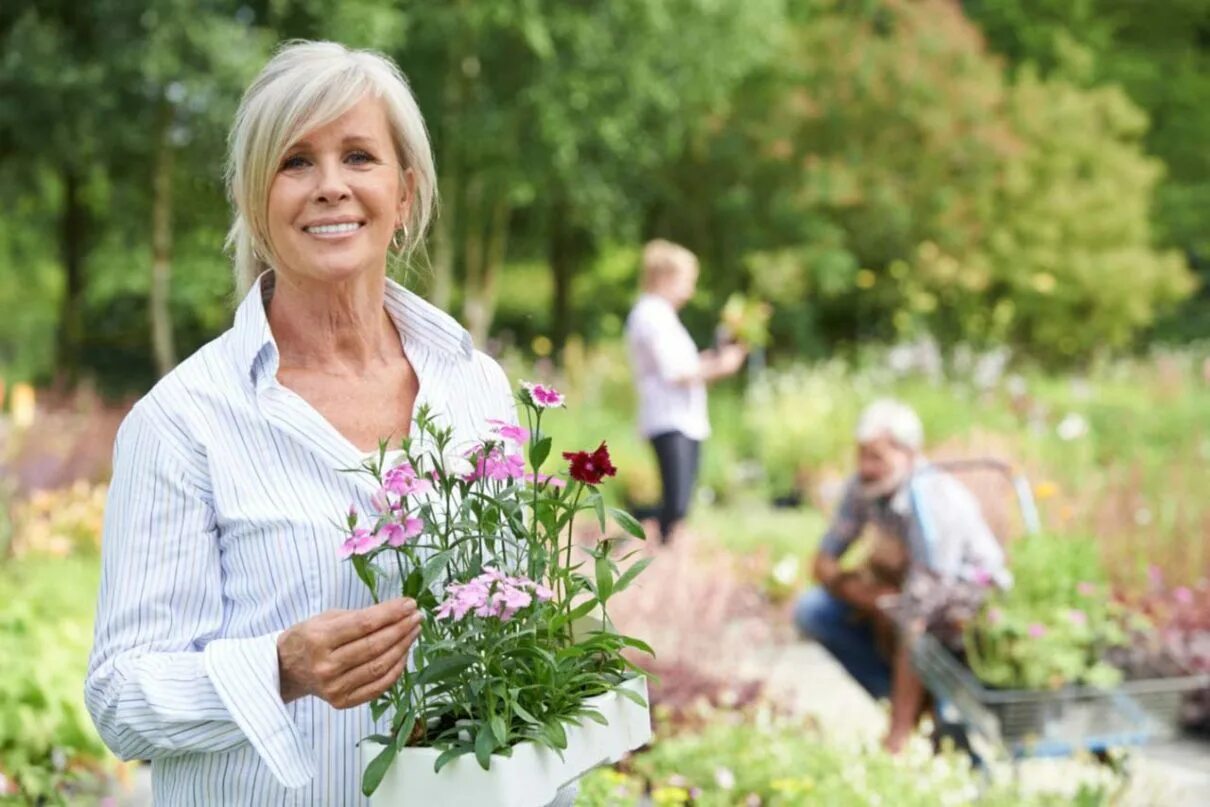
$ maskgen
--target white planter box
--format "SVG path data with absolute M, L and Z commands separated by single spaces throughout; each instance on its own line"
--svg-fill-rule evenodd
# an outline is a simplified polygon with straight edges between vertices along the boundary
M 627 752 L 647 743 L 651 737 L 650 711 L 613 692 L 588 700 L 608 721 L 607 727 L 585 718 L 581 727 L 565 723 L 568 745 L 561 758 L 555 752 L 531 742 L 515 745 L 511 757 L 493 755 L 489 771 L 482 770 L 473 755 L 464 755 L 445 765 L 438 774 L 432 770 L 440 751 L 430 748 L 406 748 L 401 751 L 370 801 L 376 807 L 539 807 L 552 801 L 560 788 L 597 766 L 617 761 Z M 648 696 L 645 676 L 624 682 L 623 687 L 637 693 L 646 701 Z M 383 746 L 371 743 L 362 743 L 363 768 L 378 754 Z

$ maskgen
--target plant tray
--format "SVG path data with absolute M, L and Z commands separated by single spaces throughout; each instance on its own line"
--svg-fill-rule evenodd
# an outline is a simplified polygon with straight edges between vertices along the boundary
M 912 661 L 926 686 L 942 704 L 955 708 L 969 728 L 992 742 L 1003 745 L 1016 756 L 1063 756 L 1082 750 L 1099 751 L 1111 748 L 1139 745 L 1173 736 L 1179 730 L 1179 714 L 1183 696 L 1188 692 L 1210 686 L 1210 674 L 1158 679 L 1129 681 L 1112 688 L 1068 687 L 1057 690 L 1003 690 L 987 687 L 939 641 L 927 633 L 916 637 L 912 644 Z
M 493 755 L 489 770 L 483 770 L 472 754 L 458 757 L 434 774 L 434 763 L 441 752 L 434 748 L 410 747 L 402 750 L 370 800 L 375 807 L 470 807 L 539 807 L 550 803 L 560 789 L 596 766 L 619 761 L 626 753 L 649 742 L 652 735 L 649 709 L 638 705 L 613 691 L 587 700 L 587 704 L 599 711 L 609 724 L 604 726 L 586 718 L 580 726 L 565 725 L 568 744 L 561 757 L 546 747 L 527 741 L 513 747 L 511 757 Z M 646 678 L 641 675 L 620 685 L 648 701 Z M 362 743 L 362 762 L 365 766 L 381 751 L 381 744 Z

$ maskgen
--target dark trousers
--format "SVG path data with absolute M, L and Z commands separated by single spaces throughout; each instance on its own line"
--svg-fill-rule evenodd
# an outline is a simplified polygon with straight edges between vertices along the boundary
M 701 441 L 691 439 L 678 431 L 671 431 L 654 436 L 651 440 L 657 459 L 662 485 L 662 503 L 658 516 L 662 544 L 668 542 L 675 526 L 686 517 L 696 481 L 700 463 Z

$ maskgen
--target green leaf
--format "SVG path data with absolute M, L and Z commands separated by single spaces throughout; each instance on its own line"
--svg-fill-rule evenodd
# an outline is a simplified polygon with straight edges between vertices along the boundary
M 432 660 L 419 671 L 415 680 L 417 685 L 423 685 L 439 681 L 465 670 L 479 660 L 476 656 L 465 654 L 456 654 L 442 657 Z
M 606 511 L 605 503 L 603 497 L 599 492 L 595 492 L 592 496 L 591 503 L 596 512 L 600 528 L 603 534 L 607 528 Z
M 529 458 L 532 467 L 536 473 L 548 457 L 552 446 L 552 437 L 543 437 L 531 445 L 529 452 Z
M 372 594 L 376 595 L 377 590 L 374 569 L 368 560 L 364 555 L 353 555 L 351 559 L 356 573 Z
M 654 650 L 645 642 L 637 638 L 623 635 L 619 637 L 624 645 L 637 649 L 651 656 L 655 656 Z
M 581 716 L 586 717 L 601 725 L 608 725 L 608 721 L 599 711 L 592 709 L 584 709 L 579 712 Z
M 375 734 L 364 738 L 357 743 L 359 745 L 365 742 L 370 742 L 385 746 L 394 742 L 394 737 L 389 735 Z
M 371 712 L 372 718 L 376 723 L 391 705 L 390 699 L 384 698 L 376 698 L 371 704 Z
M 470 744 L 462 743 L 448 749 L 438 756 L 434 764 L 434 772 L 438 774 L 444 766 L 458 757 L 472 752 L 473 748 Z
M 446 550 L 437 553 L 426 561 L 422 568 L 422 582 L 421 586 L 422 590 L 427 590 L 444 572 L 449 563 L 454 556 L 454 550 Z
M 619 696 L 623 697 L 641 707 L 646 708 L 648 705 L 646 700 L 637 693 L 627 688 L 620 687 L 614 690 Z
M 396 743 L 392 741 L 370 762 L 365 771 L 362 783 L 362 793 L 368 797 L 377 789 L 386 773 L 392 765 L 397 754 Z
M 610 561 L 606 556 L 602 555 L 595 560 L 595 569 L 597 598 L 602 604 L 606 602 L 613 592 L 613 587 L 614 581 L 612 573 Z
M 625 570 L 615 583 L 614 590 L 615 594 L 628 588 L 635 578 L 652 562 L 654 558 L 648 557 L 639 560 L 634 563 Z
M 494 737 L 498 740 L 497 744 L 501 744 L 506 745 L 508 741 L 508 730 L 502 717 L 498 715 L 493 715 L 489 721 Z
M 576 606 L 571 612 L 558 615 L 551 622 L 551 630 L 557 630 L 570 621 L 574 622 L 591 612 L 600 603 L 594 597 Z
M 566 733 L 559 719 L 557 718 L 544 724 L 543 728 L 543 732 L 548 738 L 556 749 L 566 749 L 567 743 Z
M 514 702 L 512 705 L 513 707 L 513 711 L 524 721 L 532 725 L 542 725 L 542 721 L 537 718 L 530 712 L 519 704 L 521 703 Z
M 393 731 L 398 739 L 396 744 L 402 747 L 406 746 L 416 723 L 417 715 L 416 711 L 400 709 L 396 714 L 393 723 Z
M 414 569 L 408 575 L 403 585 L 402 590 L 405 597 L 416 599 L 425 588 L 423 584 L 423 574 L 421 569 Z
M 615 508 L 610 508 L 609 511 L 616 523 L 620 526 L 630 535 L 639 540 L 646 540 L 646 534 L 641 524 L 629 513 L 623 510 Z
M 480 725 L 480 729 L 476 736 L 474 746 L 474 752 L 477 760 L 482 769 L 486 771 L 490 769 L 490 759 L 496 743 L 490 724 L 486 723 Z

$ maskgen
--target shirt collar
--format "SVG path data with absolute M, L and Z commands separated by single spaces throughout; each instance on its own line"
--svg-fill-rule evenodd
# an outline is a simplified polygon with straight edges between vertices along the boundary
M 418 344 L 457 359 L 468 360 L 473 357 L 474 349 L 470 334 L 451 316 L 387 277 L 384 298 L 385 307 L 404 344 Z M 265 305 L 272 296 L 274 281 L 273 273 L 269 269 L 258 278 L 239 306 L 235 315 L 233 329 L 235 357 L 242 372 L 255 382 L 266 366 L 271 366 L 276 373 L 277 347 L 265 313 Z

